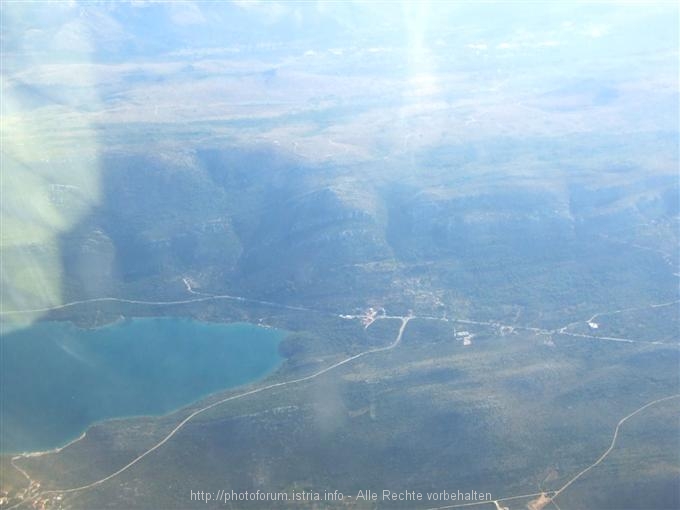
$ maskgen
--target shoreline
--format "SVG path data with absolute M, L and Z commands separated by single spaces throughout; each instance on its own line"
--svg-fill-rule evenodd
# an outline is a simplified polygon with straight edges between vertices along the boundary
M 69 319 L 61 320 L 38 320 L 34 324 L 55 322 L 65 323 L 67 327 L 72 327 L 82 332 L 93 331 L 104 329 L 128 322 L 147 322 L 161 320 L 177 320 L 211 326 L 245 326 L 252 328 L 254 332 L 268 331 L 278 335 L 275 352 L 277 359 L 275 364 L 266 372 L 246 381 L 211 390 L 173 408 L 155 413 L 129 414 L 100 418 L 89 423 L 77 435 L 60 444 L 50 447 L 33 450 L 20 450 L 0 451 L 0 456 L 13 460 L 35 457 L 60 452 L 84 439 L 90 430 L 94 427 L 108 424 L 119 421 L 146 419 L 156 420 L 173 415 L 200 405 L 203 402 L 235 390 L 246 388 L 254 384 L 260 384 L 277 375 L 288 358 L 281 354 L 279 346 L 291 331 L 271 326 L 265 327 L 261 324 L 241 320 L 225 322 L 206 321 L 188 316 L 177 316 L 160 315 L 156 316 L 122 316 L 113 322 L 92 328 L 82 328 Z

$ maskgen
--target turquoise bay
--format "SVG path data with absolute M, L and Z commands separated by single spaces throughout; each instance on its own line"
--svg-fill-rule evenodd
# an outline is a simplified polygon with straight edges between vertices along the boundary
M 270 373 L 281 362 L 277 347 L 285 332 L 244 323 L 223 324 L 202 322 L 183 318 L 144 318 L 125 320 L 99 329 L 81 329 L 68 322 L 39 322 L 29 328 L 4 335 L 1 339 L 0 371 L 1 403 L 0 452 L 5 453 L 42 450 L 60 446 L 79 436 L 93 423 L 110 418 L 164 414 L 191 403 L 213 392 L 255 381 Z

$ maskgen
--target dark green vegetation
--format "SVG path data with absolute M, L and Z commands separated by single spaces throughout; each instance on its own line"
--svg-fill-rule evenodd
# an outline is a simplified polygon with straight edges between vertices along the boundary
M 178 161 L 148 156 L 131 155 L 104 156 L 100 162 L 103 197 L 100 205 L 60 239 L 65 301 L 105 295 L 175 298 L 186 294 L 182 277 L 189 277 L 199 292 L 224 293 L 343 312 L 375 304 L 402 311 L 408 309 L 507 320 L 521 312 L 522 323 L 553 327 L 598 311 L 644 305 L 676 299 L 677 279 L 670 277 L 679 260 L 667 237 L 677 239 L 677 177 L 666 172 L 653 175 L 621 169 L 616 163 L 600 161 L 610 151 L 618 153 L 635 144 L 643 150 L 672 153 L 676 142 L 668 138 L 645 142 L 636 138 L 587 140 L 578 137 L 563 140 L 497 141 L 492 158 L 471 148 L 434 151 L 418 156 L 413 167 L 387 161 L 379 167 L 311 165 L 267 148 L 196 150 Z M 481 171 L 498 166 L 521 169 L 529 156 L 535 168 L 515 176 Z M 589 154 L 589 168 L 577 167 L 583 157 L 568 154 Z
M 65 497 L 64 504 L 78 508 L 198 508 L 207 505 L 190 501 L 190 490 L 216 491 L 222 488 L 244 491 L 338 490 L 350 495 L 363 488 L 406 488 L 419 491 L 465 490 L 490 491 L 495 499 L 558 488 L 608 448 L 618 419 L 678 385 L 680 355 L 676 346 L 621 345 L 613 342 L 576 340 L 558 336 L 548 343 L 543 335 L 523 334 L 500 336 L 488 327 L 465 327 L 476 336 L 468 347 L 454 337 L 452 323 L 413 318 L 398 349 L 366 357 L 315 380 L 233 401 L 197 417 L 166 445 L 110 483 Z M 611 464 L 605 463 L 562 495 L 565 506 L 593 507 L 588 501 L 611 508 L 674 508 L 677 504 L 677 416 L 678 400 L 656 406 L 624 426 Z M 58 454 L 19 462 L 48 487 L 74 487 L 102 478 L 159 440 L 191 409 L 156 420 L 141 419 L 99 424 L 80 442 Z M 396 320 L 384 320 L 351 336 L 365 344 L 392 341 L 398 325 Z M 288 379 L 314 370 L 308 367 L 292 369 Z M 238 505 L 238 508 L 272 508 L 267 504 Z M 412 504 L 380 506 L 414 508 Z M 329 319 L 324 326 L 333 328 L 336 321 Z

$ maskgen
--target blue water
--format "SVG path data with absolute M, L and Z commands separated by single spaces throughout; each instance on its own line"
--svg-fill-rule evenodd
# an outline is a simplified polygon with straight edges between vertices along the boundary
M 226 324 L 207 323 L 181 318 L 146 318 L 127 320 L 98 329 L 81 329 L 68 322 L 39 322 L 27 329 L 7 334 L 1 338 L 0 373 L 0 450 L 4 453 L 42 450 L 60 446 L 79 436 L 93 423 L 109 418 L 164 414 L 195 401 L 210 393 L 254 381 L 271 372 L 281 362 L 277 347 L 284 334 L 281 330 L 267 329 L 244 323 Z

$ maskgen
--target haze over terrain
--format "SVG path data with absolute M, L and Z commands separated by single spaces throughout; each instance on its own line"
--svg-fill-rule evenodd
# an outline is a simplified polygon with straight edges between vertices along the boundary
M 1 199 L 2 341 L 39 334 L 42 320 L 69 321 L 82 328 L 120 327 L 121 317 L 180 317 L 209 322 L 251 322 L 286 332 L 278 350 L 285 361 L 264 380 L 218 392 L 164 416 L 128 417 L 96 423 L 81 440 L 55 451 L 23 456 L 3 444 L 0 508 L 27 507 L 35 501 L 49 508 L 152 508 L 225 507 L 225 502 L 191 500 L 190 491 L 343 491 L 356 499 L 316 504 L 288 502 L 290 508 L 413 508 L 412 502 L 356 502 L 358 489 L 489 492 L 494 500 L 470 508 L 676 508 L 680 506 L 680 372 L 678 120 L 678 6 L 672 3 L 257 2 L 134 2 L 126 3 L 3 3 L 1 8 L 2 104 Z M 36 372 L 17 374 L 0 389 L 2 400 L 16 402 L 21 378 L 37 377 L 41 364 L 27 354 L 23 364 Z M 250 502 L 244 508 L 268 508 L 267 503 Z

